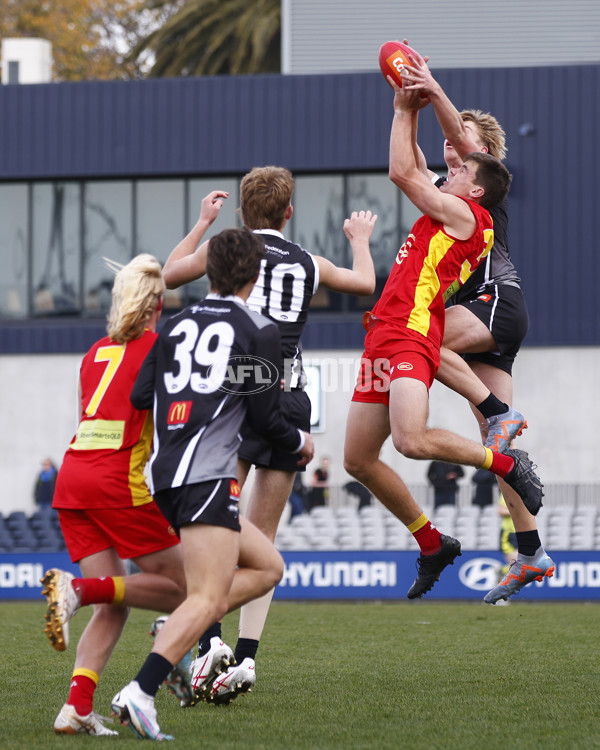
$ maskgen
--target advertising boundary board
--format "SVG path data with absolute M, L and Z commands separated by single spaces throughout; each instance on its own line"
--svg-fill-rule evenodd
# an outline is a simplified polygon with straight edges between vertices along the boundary
M 403 600 L 416 575 L 417 551 L 287 551 L 282 553 L 285 561 L 284 577 L 275 592 L 275 600 Z M 600 551 L 578 551 L 550 552 L 556 566 L 554 576 L 529 585 L 520 592 L 519 601 L 581 600 L 600 601 Z M 501 554 L 492 551 L 466 551 L 443 572 L 441 579 L 426 596 L 426 600 L 479 600 L 496 584 L 503 561 Z M 40 579 L 48 568 L 58 567 L 79 575 L 79 566 L 71 563 L 67 554 L 24 553 L 0 555 L 0 601 L 29 599 L 42 601 Z

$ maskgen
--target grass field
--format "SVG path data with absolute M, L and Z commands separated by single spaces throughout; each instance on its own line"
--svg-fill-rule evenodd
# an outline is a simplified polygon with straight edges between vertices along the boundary
M 600 747 L 600 670 L 598 658 L 598 605 L 585 604 L 541 604 L 513 603 L 506 607 L 425 601 L 414 603 L 274 603 L 257 660 L 258 681 L 255 691 L 222 708 L 203 704 L 182 711 L 173 696 L 162 688 L 157 698 L 160 727 L 187 748 L 253 750 L 386 749 L 423 750 L 582 750 Z M 38 602 L 0 603 L 0 748 L 77 748 L 94 745 L 139 746 L 129 729 L 117 724 L 120 738 L 62 737 L 53 735 L 52 723 L 67 695 L 76 641 L 89 617 L 89 610 L 82 610 L 71 623 L 72 646 L 63 655 L 52 650 L 43 633 L 43 604 Z M 96 693 L 96 712 L 109 715 L 111 697 L 134 676 L 152 644 L 147 632 L 154 613 L 134 612 Z M 224 638 L 234 646 L 238 617 L 230 614 L 223 624 Z

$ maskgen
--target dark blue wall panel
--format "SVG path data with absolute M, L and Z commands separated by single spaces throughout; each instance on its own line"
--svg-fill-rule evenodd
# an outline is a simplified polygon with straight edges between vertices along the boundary
M 0 180 L 226 174 L 240 175 L 256 164 L 282 163 L 296 172 L 387 170 L 389 128 L 392 115 L 392 92 L 378 72 L 346 75 L 217 77 L 116 82 L 96 82 L 0 87 Z M 600 140 L 597 130 L 600 119 L 600 65 L 543 68 L 443 70 L 436 76 L 458 108 L 479 108 L 494 113 L 506 129 L 509 149 L 507 164 L 515 176 L 510 199 L 510 238 L 512 254 L 521 275 L 530 310 L 531 326 L 526 345 L 600 345 L 600 318 L 595 305 L 600 266 L 595 216 L 599 209 Z M 431 165 L 441 163 L 442 137 L 430 107 L 421 113 L 419 140 Z M 318 333 L 311 328 L 307 335 L 321 346 L 339 346 L 339 328 L 333 322 Z M 5 325 L 0 326 L 0 350 L 8 331 Z

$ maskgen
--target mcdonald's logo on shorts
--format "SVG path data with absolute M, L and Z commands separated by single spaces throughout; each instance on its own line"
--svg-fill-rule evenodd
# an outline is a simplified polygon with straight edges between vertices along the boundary
M 167 418 L 167 425 L 182 425 L 188 422 L 192 404 L 192 401 L 185 401 L 181 402 L 175 402 L 170 406 Z
M 237 481 L 232 479 L 231 481 L 230 479 L 230 497 L 234 498 L 238 498 L 240 497 L 241 491 L 240 487 Z

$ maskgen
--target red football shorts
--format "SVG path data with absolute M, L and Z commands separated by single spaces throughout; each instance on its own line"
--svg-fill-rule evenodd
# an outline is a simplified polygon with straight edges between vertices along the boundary
M 139 506 L 114 509 L 58 509 L 59 518 L 66 545 L 72 562 L 77 562 L 86 557 L 113 547 L 121 559 L 129 559 L 153 553 L 174 546 L 180 542 L 175 532 L 154 502 Z
M 403 330 L 379 321 L 365 336 L 365 350 L 362 356 L 357 382 L 352 399 L 353 401 L 371 403 L 382 403 L 389 407 L 389 390 L 390 382 L 401 377 L 409 377 L 423 382 L 430 389 L 439 365 L 439 350 L 426 339 L 418 334 L 413 338 L 402 336 Z

